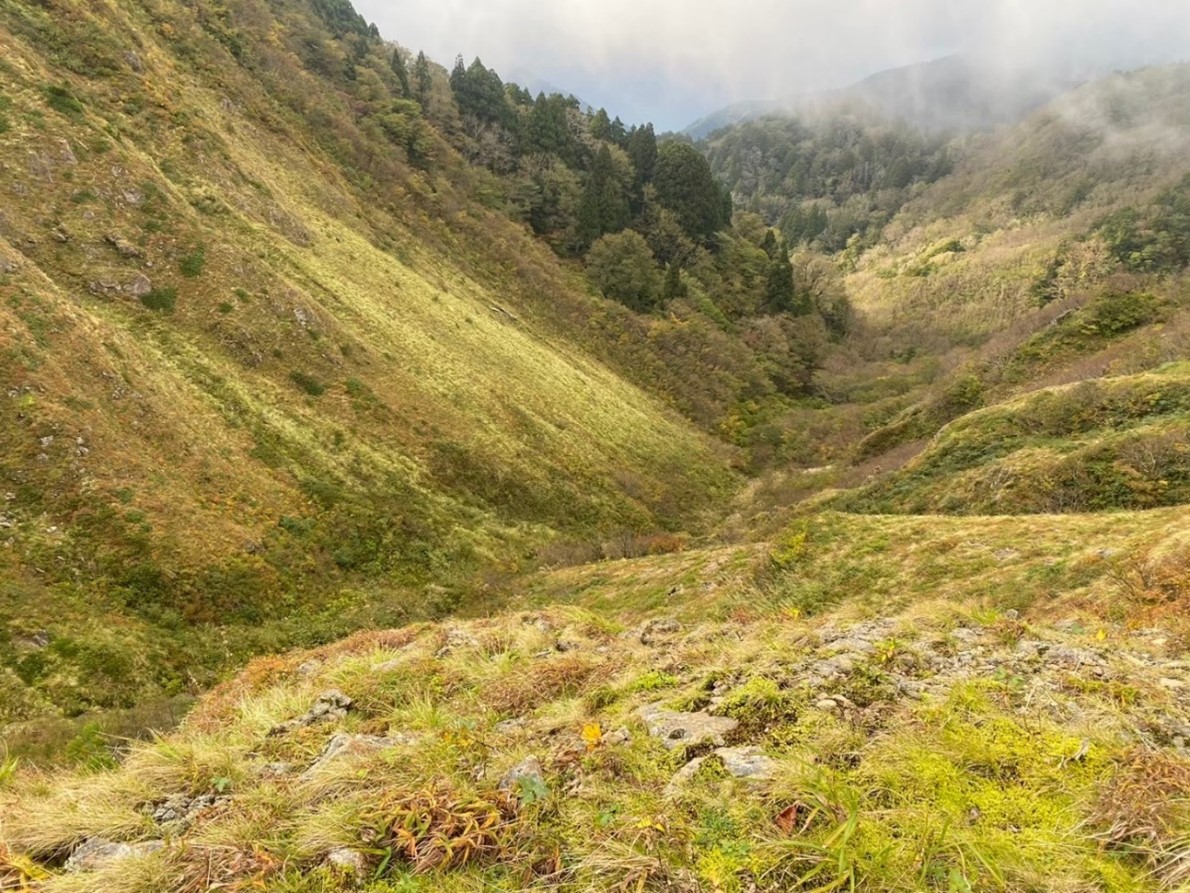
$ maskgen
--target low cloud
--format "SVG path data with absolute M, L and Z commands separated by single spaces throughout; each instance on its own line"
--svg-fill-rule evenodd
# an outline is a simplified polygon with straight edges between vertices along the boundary
M 477 55 L 502 74 L 530 72 L 628 120 L 653 120 L 663 127 L 681 127 L 695 117 L 733 100 L 772 98 L 843 85 L 882 69 L 963 52 L 1009 68 L 1034 67 L 1099 68 L 1130 67 L 1190 57 L 1190 4 L 1183 0 L 844 0 L 739 0 L 731 5 L 672 0 L 572 0 L 546 4 L 536 0 L 487 0 L 482 4 L 457 0 L 357 0 L 357 9 L 386 35 L 449 66 L 457 52 L 469 60 Z

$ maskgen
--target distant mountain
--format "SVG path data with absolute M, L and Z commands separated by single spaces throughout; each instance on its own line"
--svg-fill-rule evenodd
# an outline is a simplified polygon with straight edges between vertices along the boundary
M 541 92 L 547 95 L 558 94 L 565 96 L 574 96 L 579 100 L 581 107 L 587 108 L 592 106 L 581 97 L 576 96 L 573 92 L 554 83 L 527 69 L 515 67 L 508 71 L 504 77 L 505 83 L 514 83 L 527 90 L 535 97 Z
M 1083 75 L 1034 69 L 1007 70 L 992 63 L 963 56 L 951 56 L 937 60 L 881 71 L 843 89 L 801 93 L 774 100 L 748 101 L 729 105 L 691 124 L 684 133 L 699 140 L 724 127 L 770 114 L 812 113 L 843 104 L 862 103 L 894 118 L 927 130 L 975 131 L 1015 121 L 1086 80 Z

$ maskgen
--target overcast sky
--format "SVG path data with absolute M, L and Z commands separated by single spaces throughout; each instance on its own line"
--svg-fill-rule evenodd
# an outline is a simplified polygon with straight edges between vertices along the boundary
M 523 80 L 528 72 L 632 123 L 652 119 L 660 129 L 680 129 L 699 117 L 735 100 L 777 98 L 802 91 L 843 86 L 878 70 L 962 52 L 1022 63 L 1058 58 L 1086 65 L 1127 67 L 1156 62 L 1190 59 L 1190 0 L 738 0 L 716 3 L 680 0 L 354 0 L 357 8 L 382 34 L 449 67 L 458 52 L 469 61 L 477 55 L 506 80 Z

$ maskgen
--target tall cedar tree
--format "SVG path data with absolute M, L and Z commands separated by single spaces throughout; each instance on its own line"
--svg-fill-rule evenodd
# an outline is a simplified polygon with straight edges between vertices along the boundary
M 570 128 L 568 118 L 569 103 L 559 93 L 548 96 L 540 92 L 528 117 L 524 137 L 524 150 L 526 154 L 554 154 L 570 167 L 575 164 L 577 155 L 575 140 Z
M 726 223 L 724 215 L 730 200 L 716 184 L 707 161 L 692 145 L 671 141 L 659 146 L 655 167 L 654 182 L 659 202 L 674 213 L 685 231 L 693 238 L 706 240 Z
M 584 246 L 589 245 L 604 234 L 618 232 L 627 226 L 630 212 L 627 200 L 615 175 L 615 167 L 609 147 L 604 143 L 597 152 L 585 186 L 579 209 L 577 237 Z
M 412 98 L 411 87 L 408 74 L 407 69 L 399 48 L 394 47 L 392 54 L 390 65 L 392 70 L 396 76 L 401 89 L 402 96 L 407 99 Z
M 432 86 L 432 77 L 427 59 L 424 52 L 419 51 L 414 68 L 414 84 L 416 91 L 416 99 L 422 108 L 423 112 L 428 112 Z

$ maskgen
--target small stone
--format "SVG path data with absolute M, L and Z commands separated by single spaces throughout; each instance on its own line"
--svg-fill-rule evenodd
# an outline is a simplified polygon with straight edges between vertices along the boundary
M 1159 685 L 1164 688 L 1171 690 L 1180 690 L 1186 687 L 1187 683 L 1181 680 L 1170 678 L 1161 678 L 1159 681 Z
M 499 783 L 499 790 L 507 792 L 515 792 L 521 785 L 522 780 L 526 779 L 535 786 L 544 786 L 544 778 L 543 771 L 540 761 L 534 756 L 529 756 L 504 774 Z
M 326 858 L 326 865 L 344 874 L 359 876 L 366 874 L 368 867 L 367 860 L 363 853 L 353 849 L 342 847 L 330 851 Z
M 682 625 L 672 618 L 660 618 L 649 621 L 642 627 L 639 637 L 641 643 L 650 646 L 655 645 L 680 631 Z
M 121 843 L 98 837 L 94 837 L 86 840 L 74 850 L 65 865 L 65 870 L 70 873 L 95 870 L 113 862 L 150 854 L 161 850 L 164 844 L 162 840 L 154 840 L 137 843 Z
M 1019 620 L 1020 616 L 1020 612 L 1015 609 L 1010 609 L 1005 611 L 1003 615 L 1004 619 L 1011 621 Z
M 320 695 L 313 706 L 306 713 L 301 716 L 278 725 L 269 731 L 269 736 L 275 736 L 294 731 L 314 724 L 333 721 L 344 718 L 354 702 L 339 690 L 328 690 Z
M 725 747 L 717 749 L 714 753 L 722 760 L 725 769 L 734 777 L 756 780 L 766 780 L 771 778 L 776 768 L 777 764 L 758 747 L 752 746 L 743 747 Z
M 123 287 L 124 292 L 139 298 L 149 294 L 152 290 L 152 283 L 150 279 L 142 273 L 138 273 L 130 282 Z
M 818 709 L 830 711 L 837 709 L 839 706 L 838 702 L 830 698 L 823 698 L 815 702 L 815 707 Z
M 437 658 L 445 658 L 460 649 L 477 647 L 481 644 L 476 637 L 461 628 L 452 628 L 446 632 L 445 643 L 433 654 Z
M 1075 669 L 1085 666 L 1092 666 L 1101 665 L 1104 661 L 1096 654 L 1088 650 L 1064 645 L 1059 645 L 1047 650 L 1045 657 L 1047 662 L 1061 665 Z
M 357 734 L 337 733 L 331 737 L 321 753 L 302 775 L 303 780 L 308 780 L 316 775 L 318 771 L 329 763 L 346 758 L 366 756 L 398 745 L 405 742 L 394 738 Z
M 141 257 L 143 253 L 140 248 L 117 234 L 113 233 L 109 233 L 104 236 L 104 240 L 117 251 L 120 256 L 128 259 L 132 259 Z
M 170 797 L 158 804 L 151 804 L 145 811 L 150 813 L 157 824 L 187 824 L 194 820 L 200 813 L 221 806 L 230 799 L 213 795 L 201 795 L 193 798 L 180 794 Z
M 733 777 L 756 783 L 770 780 L 774 774 L 777 764 L 759 748 L 754 746 L 743 747 L 721 747 L 713 751 L 711 755 L 692 759 L 673 776 L 665 790 L 666 795 L 671 796 L 696 776 L 699 770 L 709 759 L 716 758 L 720 761 L 725 771 Z
M 600 743 L 605 746 L 615 746 L 627 744 L 631 741 L 631 734 L 627 728 L 621 728 L 606 733 L 600 738 Z

